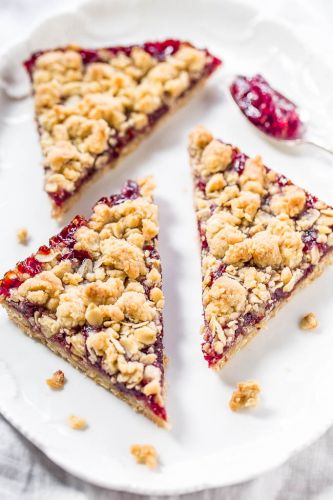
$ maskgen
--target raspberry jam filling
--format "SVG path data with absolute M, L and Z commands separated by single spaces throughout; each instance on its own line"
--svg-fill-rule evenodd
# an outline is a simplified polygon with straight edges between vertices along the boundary
M 180 40 L 169 39 L 161 42 L 147 42 L 139 46 L 149 54 L 160 62 L 165 60 L 169 56 L 175 53 L 179 50 L 181 42 Z M 95 62 L 105 62 L 105 58 L 101 57 L 99 50 L 81 49 L 80 53 L 84 64 L 87 64 Z M 130 45 L 128 46 L 117 46 L 105 49 L 108 52 L 113 56 L 115 56 L 120 53 L 130 57 L 132 49 L 139 45 Z
M 207 284 L 207 286 L 211 287 L 214 282 L 219 278 L 222 276 L 225 271 L 227 266 L 225 264 L 221 263 L 220 263 L 216 270 L 210 273 L 210 280 Z
M 239 152 L 234 151 L 233 153 L 232 164 L 232 169 L 236 171 L 239 175 L 242 175 L 243 172 L 245 167 L 245 163 L 248 157 L 244 154 Z
M 166 57 L 176 53 L 179 49 L 182 42 L 179 40 L 170 39 L 160 42 L 147 42 L 141 45 L 116 46 L 100 50 L 98 49 L 78 49 L 84 65 L 97 62 L 105 62 L 107 57 L 106 52 L 113 56 L 121 53 L 127 56 L 130 56 L 132 49 L 139 46 L 153 57 L 160 61 L 164 61 Z M 34 69 L 36 61 L 40 55 L 41 55 L 48 51 L 40 51 L 33 54 L 28 60 L 23 63 L 30 76 Z M 59 48 L 55 50 L 66 50 L 63 48 Z
M 100 204 L 102 203 L 107 205 L 110 207 L 124 202 L 128 200 L 133 200 L 139 197 L 140 194 L 138 185 L 135 181 L 129 180 L 122 189 L 119 194 L 112 195 L 109 197 L 103 197 L 96 203 Z
M 50 247 L 53 248 L 59 246 L 64 246 L 68 248 L 73 248 L 76 241 L 74 236 L 77 230 L 82 226 L 87 225 L 87 221 L 84 217 L 76 216 L 71 222 L 71 223 L 64 227 L 60 233 L 53 237 L 49 241 Z
M 34 276 L 42 271 L 42 265 L 35 257 L 31 256 L 26 259 L 18 264 L 17 268 L 20 273 L 23 274 L 29 274 L 30 278 Z
M 304 131 L 304 126 L 298 113 L 297 107 L 294 103 L 270 86 L 270 84 L 260 75 L 258 74 L 252 77 L 237 76 L 230 87 L 230 93 L 242 112 L 249 120 L 253 124 L 263 132 L 278 139 L 286 139 L 288 140 L 301 138 Z
M 213 367 L 216 363 L 226 356 L 229 350 L 235 345 L 237 340 L 240 335 L 246 335 L 248 329 L 261 322 L 264 318 L 264 314 L 257 314 L 249 312 L 240 319 L 239 324 L 235 332 L 234 337 L 231 343 L 224 346 L 223 352 L 220 354 L 215 352 L 214 348 L 212 346 L 213 336 L 210 330 L 209 325 L 206 325 L 203 339 L 204 339 L 203 345 L 209 342 L 210 346 L 210 350 L 206 350 L 202 349 L 203 354 L 205 359 L 208 363 L 209 367 Z M 275 304 L 270 305 L 272 310 Z M 277 303 L 278 299 L 273 302 Z M 281 298 L 278 300 L 282 300 L 282 296 Z
M 192 47 L 192 44 L 178 39 L 168 39 L 163 41 L 159 41 L 147 42 L 143 44 L 136 44 L 125 46 L 117 46 L 100 49 L 85 49 L 83 48 L 78 50 L 85 65 L 96 62 L 105 62 L 107 59 L 106 53 L 110 53 L 113 57 L 120 53 L 130 56 L 132 49 L 136 47 L 139 47 L 156 59 L 161 62 L 178 51 L 180 47 L 186 45 Z M 40 51 L 33 53 L 31 57 L 23 63 L 28 73 L 31 75 L 34 70 L 37 59 L 43 54 L 49 51 Z M 206 55 L 210 56 L 210 60 L 205 70 L 212 72 L 221 64 L 221 60 L 214 56 L 207 50 L 205 50 Z M 58 48 L 57 50 L 66 50 L 66 48 Z
M 63 228 L 61 232 L 49 239 L 49 246 L 44 245 L 39 248 L 36 254 L 30 256 L 24 260 L 18 263 L 15 269 L 6 273 L 4 277 L 0 282 L 0 295 L 7 297 L 9 297 L 11 289 L 19 287 L 22 282 L 28 277 L 32 277 L 43 271 L 43 263 L 36 258 L 37 255 L 41 255 L 45 256 L 50 254 L 52 249 L 60 250 L 61 252 L 57 257 L 58 260 L 71 259 L 75 259 L 79 262 L 81 262 L 86 258 L 91 258 L 87 252 L 75 250 L 73 248 L 76 242 L 74 235 L 77 230 L 82 226 L 87 224 L 87 220 L 80 216 L 76 216 L 68 225 Z
M 10 271 L 5 274 L 3 279 L 0 282 L 0 295 L 4 296 L 5 297 L 9 297 L 11 289 L 19 287 L 22 282 L 15 272 L 16 271 Z

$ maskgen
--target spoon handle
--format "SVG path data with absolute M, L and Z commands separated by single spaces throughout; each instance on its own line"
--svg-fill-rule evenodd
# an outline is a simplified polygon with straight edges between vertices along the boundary
M 305 144 L 313 146 L 317 148 L 333 155 L 333 148 L 327 146 L 319 143 L 310 139 L 304 139 L 303 141 L 302 139 L 302 144 Z

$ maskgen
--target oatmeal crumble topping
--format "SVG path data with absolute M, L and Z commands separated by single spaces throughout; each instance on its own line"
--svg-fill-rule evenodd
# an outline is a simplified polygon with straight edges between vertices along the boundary
M 306 315 L 301 319 L 300 324 L 301 329 L 305 330 L 309 330 L 316 329 L 318 326 L 318 322 L 315 314 L 314 313 L 310 313 Z
M 67 420 L 68 420 L 68 423 L 71 428 L 77 430 L 83 430 L 87 428 L 87 423 L 85 419 L 72 415 L 70 415 Z
M 158 462 L 158 458 L 156 450 L 152 445 L 145 445 L 135 444 L 130 447 L 130 451 L 133 456 L 138 464 L 142 464 L 146 465 L 149 469 L 156 469 Z
M 299 283 L 309 275 L 324 256 L 333 249 L 333 209 L 291 182 L 283 176 L 266 167 L 259 156 L 249 158 L 235 147 L 213 138 L 212 134 L 200 125 L 189 134 L 189 150 L 194 181 L 195 205 L 201 243 L 204 317 L 205 322 L 203 330 L 203 353 L 210 366 L 217 366 L 228 359 L 228 352 L 271 313 L 277 305 L 291 294 Z
M 22 228 L 18 230 L 17 235 L 17 239 L 20 244 L 25 245 L 29 242 L 28 241 L 29 237 L 28 232 L 26 228 Z
M 37 118 L 40 134 L 46 176 L 45 187 L 54 202 L 58 204 L 76 190 L 90 171 L 99 169 L 119 155 L 119 148 L 123 147 L 136 135 L 145 131 L 164 113 L 201 78 L 209 75 L 221 62 L 204 50 L 197 49 L 186 42 L 168 40 L 164 42 L 154 44 L 148 43 L 142 46 L 117 47 L 107 49 L 87 50 L 72 46 L 33 55 L 25 64 L 32 80 Z
M 259 399 L 260 387 L 258 383 L 253 381 L 247 381 L 245 382 L 241 382 L 237 384 L 237 390 L 233 392 L 229 405 L 232 411 L 237 411 L 246 408 L 255 407 L 257 404 Z
M 47 379 L 46 382 L 49 387 L 54 390 L 58 390 L 63 388 L 66 380 L 65 379 L 64 373 L 60 370 L 59 370 L 55 372 L 54 373 L 51 378 Z
M 101 199 L 94 207 L 91 218 L 86 220 L 78 216 L 57 235 L 50 239 L 49 246 L 42 246 L 36 253 L 17 265 L 16 269 L 8 272 L 0 283 L 0 298 L 25 315 L 33 328 L 66 351 L 75 362 L 90 366 L 101 372 L 121 391 L 131 395 L 143 402 L 161 419 L 166 420 L 163 397 L 164 393 L 163 331 L 162 316 L 164 300 L 161 284 L 161 266 L 157 248 L 158 223 L 157 208 L 152 199 L 154 184 L 151 177 L 136 182 L 129 181 L 120 194 Z M 51 388 L 60 388 L 63 372 L 57 372 L 47 382 Z

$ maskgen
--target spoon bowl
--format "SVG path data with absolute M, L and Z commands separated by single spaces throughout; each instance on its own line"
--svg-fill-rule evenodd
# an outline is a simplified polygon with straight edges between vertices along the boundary
M 285 144 L 291 147 L 302 145 L 311 145 L 331 154 L 333 154 L 333 148 L 327 146 L 320 143 L 309 135 L 309 120 L 308 113 L 275 89 L 260 75 L 256 75 L 252 77 L 236 76 L 229 87 L 230 94 L 233 100 L 237 105 L 239 109 L 253 127 L 271 141 Z

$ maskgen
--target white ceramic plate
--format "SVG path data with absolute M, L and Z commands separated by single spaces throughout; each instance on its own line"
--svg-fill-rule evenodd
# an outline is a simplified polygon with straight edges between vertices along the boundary
M 3 60 L 2 85 L 17 95 L 27 91 L 28 80 L 18 63 L 33 50 L 74 42 L 88 46 L 110 45 L 166 37 L 180 37 L 209 48 L 224 59 L 224 67 L 212 79 L 204 92 L 174 117 L 115 171 L 96 184 L 75 208 L 75 212 L 86 214 L 96 199 L 117 190 L 126 179 L 154 173 L 158 184 L 157 198 L 161 224 L 160 247 L 164 271 L 165 309 L 165 342 L 170 361 L 167 377 L 169 385 L 168 407 L 173 427 L 170 432 L 159 429 L 101 388 L 85 378 L 42 346 L 28 338 L 9 322 L 2 311 L 0 318 L 0 409 L 4 416 L 56 463 L 79 477 L 105 487 L 149 494 L 179 493 L 244 481 L 278 465 L 324 432 L 333 421 L 333 399 L 330 395 L 333 376 L 331 314 L 333 303 L 331 288 L 333 273 L 330 269 L 314 284 L 304 291 L 273 320 L 268 329 L 230 363 L 219 376 L 209 371 L 200 352 L 201 299 L 199 259 L 195 221 L 192 206 L 191 182 L 186 153 L 186 135 L 200 121 L 227 141 L 234 142 L 250 154 L 262 153 L 267 163 L 331 203 L 333 174 L 330 158 L 311 150 L 301 150 L 293 154 L 273 147 L 248 126 L 225 94 L 226 81 L 233 72 L 253 73 L 259 71 L 298 102 L 311 102 L 313 120 L 328 132 L 331 125 L 326 119 L 332 111 L 330 67 L 301 44 L 283 24 L 258 17 L 252 9 L 233 2 L 161 0 L 91 1 L 74 12 L 48 19 L 25 40 L 14 47 Z M 50 218 L 50 207 L 42 189 L 42 172 L 31 99 L 11 100 L 1 93 L 0 182 L 1 272 L 6 270 L 46 241 L 59 227 Z M 237 381 L 256 378 L 262 386 L 262 401 L 256 410 L 234 415 L 227 406 Z M 139 442 L 155 444 L 161 458 L 161 469 L 153 473 L 135 464 L 129 453 L 129 445 Z M 57 369 L 63 369 L 69 381 L 62 393 L 50 392 L 44 380 Z M 297 329 L 298 318 L 311 310 L 316 311 L 321 325 L 318 331 L 305 333 Z M 66 418 L 71 412 L 87 419 L 90 427 L 84 432 L 75 432 L 66 425 Z M 17 245 L 15 235 L 21 226 L 28 228 L 32 237 L 28 249 Z

